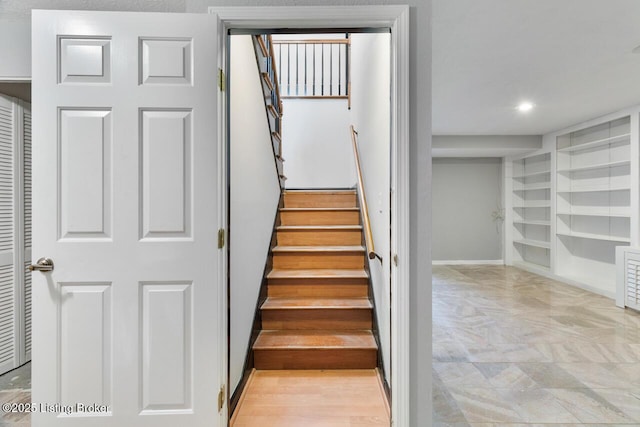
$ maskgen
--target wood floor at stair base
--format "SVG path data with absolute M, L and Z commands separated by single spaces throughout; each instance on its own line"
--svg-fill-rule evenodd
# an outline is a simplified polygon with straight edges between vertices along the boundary
M 268 295 L 271 297 L 364 297 L 368 296 L 368 284 L 361 279 L 343 279 L 337 284 L 331 284 L 325 279 L 305 279 L 303 284 L 301 280 L 285 279 L 269 279 L 268 284 Z
M 262 310 L 262 325 L 263 329 L 280 330 L 282 329 L 289 330 L 325 329 L 346 330 L 359 330 L 372 328 L 372 318 L 371 309 L 272 309 L 272 310 Z
M 273 269 L 360 269 L 364 268 L 365 255 L 361 252 L 346 252 L 334 253 L 330 252 L 324 253 L 312 253 L 287 252 L 283 253 L 274 253 L 273 260 Z
M 379 387 L 377 370 L 297 370 L 293 371 L 265 370 L 253 372 L 231 419 L 230 427 L 348 427 L 390 427 L 390 418 L 386 396 Z
M 373 369 L 377 367 L 377 350 L 365 349 L 278 349 L 260 350 L 254 350 L 255 369 L 262 370 L 301 369 Z

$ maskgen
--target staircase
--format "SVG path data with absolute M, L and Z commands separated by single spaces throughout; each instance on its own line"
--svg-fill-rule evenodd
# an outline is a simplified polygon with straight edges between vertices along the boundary
M 272 269 L 267 275 L 267 298 L 261 307 L 262 329 L 253 345 L 255 369 L 368 369 L 377 367 L 377 345 L 372 331 L 373 307 L 369 297 L 369 278 L 365 269 L 366 253 L 363 243 L 363 231 L 355 191 L 284 190 L 284 207 L 280 209 L 280 224 L 276 230 L 277 245 L 272 250 Z

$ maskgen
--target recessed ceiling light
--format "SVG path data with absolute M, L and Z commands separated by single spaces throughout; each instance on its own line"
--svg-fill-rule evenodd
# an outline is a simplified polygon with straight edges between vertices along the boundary
M 522 102 L 522 103 L 518 105 L 517 109 L 521 112 L 528 112 L 533 109 L 534 106 L 535 105 L 530 102 Z

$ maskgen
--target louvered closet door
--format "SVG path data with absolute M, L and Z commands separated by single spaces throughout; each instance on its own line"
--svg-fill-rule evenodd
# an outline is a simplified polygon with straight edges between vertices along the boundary
M 32 213 L 31 204 L 31 111 L 30 104 L 23 104 L 23 151 L 22 164 L 23 184 L 22 188 L 23 194 L 23 209 L 22 213 L 23 219 L 23 238 L 24 256 L 23 261 L 24 271 L 23 304 L 24 310 L 23 315 L 24 335 L 24 351 L 22 363 L 32 360 L 31 359 L 31 274 L 27 269 L 31 262 L 31 215 Z
M 627 273 L 625 287 L 626 285 L 625 306 L 639 310 L 640 310 L 640 254 L 636 253 L 627 253 L 626 265 Z
M 16 302 L 14 264 L 14 198 L 13 187 L 14 183 L 13 174 L 14 154 L 13 149 L 16 138 L 16 128 L 15 124 L 16 108 L 11 99 L 0 96 L 0 373 L 3 373 L 17 366 L 16 348 Z

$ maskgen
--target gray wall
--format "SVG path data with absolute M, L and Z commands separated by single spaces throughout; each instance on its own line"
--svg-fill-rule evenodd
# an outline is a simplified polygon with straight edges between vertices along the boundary
M 31 102 L 31 83 L 20 82 L 20 83 L 0 83 L 0 93 L 6 95 L 20 99 L 27 102 Z
M 502 158 L 434 158 L 432 187 L 433 197 L 433 260 L 498 260 L 502 258 L 502 223 L 493 222 L 492 212 L 497 210 L 502 198 Z

